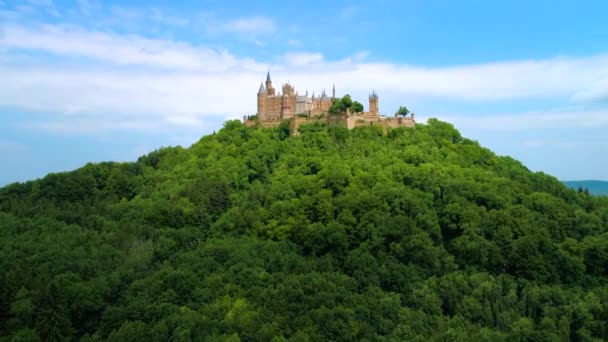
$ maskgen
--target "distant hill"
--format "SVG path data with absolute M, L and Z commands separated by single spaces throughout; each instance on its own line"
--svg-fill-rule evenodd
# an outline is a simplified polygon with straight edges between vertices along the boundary
M 564 181 L 563 183 L 567 186 L 576 190 L 579 188 L 588 189 L 591 194 L 598 195 L 608 195 L 608 181 L 586 180 L 581 181 Z
M 542 173 L 533 173 L 513 158 L 500 156 L 461 135 L 452 125 L 432 119 L 425 124 L 383 131 L 381 127 L 365 126 L 349 130 L 320 123 L 301 125 L 298 137 L 291 137 L 286 122 L 273 129 L 250 127 L 232 120 L 216 133 L 204 137 L 188 148 L 167 146 L 129 163 L 90 163 L 75 171 L 51 174 L 37 180 L 0 187 L 0 341 L 492 341 L 600 341 L 608 338 L 608 197 L 592 196 L 567 188 L 560 180 Z

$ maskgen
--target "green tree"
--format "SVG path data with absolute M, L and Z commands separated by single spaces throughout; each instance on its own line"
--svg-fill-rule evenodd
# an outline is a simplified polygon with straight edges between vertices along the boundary
M 30 327 L 33 322 L 35 312 L 35 308 L 31 298 L 28 290 L 22 287 L 18 291 L 14 300 L 10 307 L 10 312 L 13 317 L 17 320 L 15 323 L 20 326 L 25 327 Z
M 73 334 L 73 330 L 70 319 L 62 302 L 61 293 L 59 289 L 55 283 L 51 283 L 46 289 L 42 299 L 36 320 L 36 329 L 40 336 L 46 341 L 62 341 L 69 340 Z
M 215 134 L 207 135 L 188 148 L 164 147 L 132 163 L 90 163 L 79 169 L 0 189 L 0 340 L 31 341 L 41 340 L 254 341 L 378 340 L 581 341 L 606 339 L 608 330 L 608 199 L 569 189 L 552 176 L 532 172 L 513 158 L 498 156 L 475 141 L 463 138 L 453 125 L 433 119 L 412 129 L 392 129 L 387 133 L 375 125 L 349 130 L 316 122 L 302 126 L 298 137 L 289 137 L 285 123 L 277 128 L 250 127 L 233 120 Z M 357 102 L 347 98 L 334 100 L 336 107 L 353 109 Z
M 349 94 L 345 94 L 342 98 L 332 99 L 332 105 L 329 110 L 330 113 L 344 113 L 348 108 L 352 112 L 363 112 L 363 107 L 358 101 L 353 101 Z
M 402 116 L 406 116 L 410 113 L 409 109 L 405 106 L 400 106 L 397 112 L 397 114 Z

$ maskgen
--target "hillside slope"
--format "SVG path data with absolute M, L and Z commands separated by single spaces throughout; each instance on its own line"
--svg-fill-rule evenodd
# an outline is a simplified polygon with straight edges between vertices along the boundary
M 570 188 L 575 189 L 587 189 L 591 194 L 598 195 L 608 196 L 608 181 L 586 180 L 582 181 L 564 181 L 563 183 Z
M 571 190 L 551 176 L 531 172 L 514 159 L 499 156 L 460 135 L 450 124 L 432 120 L 413 129 L 396 129 L 386 135 L 371 126 L 350 131 L 315 125 L 303 126 L 301 135 L 291 139 L 284 125 L 274 130 L 249 128 L 238 122 L 228 122 L 218 133 L 206 136 L 189 148 L 163 148 L 140 158 L 137 162 L 89 164 L 73 172 L 49 175 L 37 181 L 10 185 L 0 191 L 0 335 L 17 340 L 60 340 L 69 339 L 126 341 L 207 340 L 211 341 L 432 340 L 528 341 L 601 339 L 608 337 L 608 200 Z

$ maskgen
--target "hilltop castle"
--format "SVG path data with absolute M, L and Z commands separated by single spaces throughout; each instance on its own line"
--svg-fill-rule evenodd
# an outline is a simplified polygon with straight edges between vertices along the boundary
M 369 95 L 369 104 L 367 112 L 353 113 L 348 109 L 343 113 L 330 113 L 329 111 L 336 97 L 335 90 L 335 84 L 332 88 L 332 97 L 328 97 L 324 90 L 319 96 L 308 96 L 308 91 L 303 95 L 299 95 L 291 84 L 285 83 L 282 87 L 282 93 L 277 93 L 272 83 L 269 71 L 266 80 L 261 83 L 257 95 L 257 116 L 251 117 L 244 116 L 245 125 L 253 125 L 258 123 L 265 127 L 274 127 L 278 125 L 284 120 L 289 120 L 290 128 L 294 135 L 298 133 L 298 128 L 301 124 L 321 120 L 332 126 L 341 126 L 350 129 L 361 126 L 370 125 L 376 125 L 384 128 L 393 127 L 415 127 L 414 113 L 409 117 L 402 117 L 395 114 L 394 118 L 381 116 L 378 110 L 379 98 L 377 93 L 373 92 Z

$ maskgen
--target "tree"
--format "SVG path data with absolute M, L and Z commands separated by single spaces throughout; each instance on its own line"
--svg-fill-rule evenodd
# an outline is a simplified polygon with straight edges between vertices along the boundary
M 30 297 L 29 291 L 22 286 L 17 293 L 14 301 L 10 306 L 10 312 L 16 320 L 16 323 L 23 327 L 29 327 L 33 321 L 34 314 L 35 312 L 35 308 Z
M 331 107 L 329 109 L 329 113 L 335 114 L 342 113 L 346 110 L 346 109 L 343 105 L 342 101 L 339 99 L 334 99 L 333 98 Z
M 348 108 L 353 112 L 363 112 L 363 107 L 358 101 L 353 101 L 350 95 L 346 94 L 341 98 L 332 100 L 332 105 L 328 111 L 335 114 L 340 113 L 344 113 Z
M 36 330 L 43 339 L 47 341 L 59 341 L 68 340 L 73 332 L 69 315 L 63 305 L 61 295 L 61 291 L 55 283 L 51 283 L 42 295 L 41 307 L 36 318 Z
M 402 116 L 406 116 L 410 113 L 409 109 L 405 106 L 400 106 L 397 112 L 397 114 Z
M 0 189 L 0 341 L 140 341 L 186 341 L 449 340 L 505 341 L 603 340 L 608 333 L 608 199 L 568 189 L 555 178 L 531 171 L 510 157 L 501 157 L 465 138 L 450 124 L 431 118 L 414 129 L 390 129 L 386 135 L 382 127 L 366 125 L 351 130 L 316 121 L 301 126 L 299 137 L 290 137 L 286 122 L 276 128 L 250 127 L 234 120 L 216 134 L 205 136 L 189 148 L 163 148 L 133 163 L 91 164 L 82 169 Z M 334 98 L 335 107 L 356 110 L 357 101 Z

